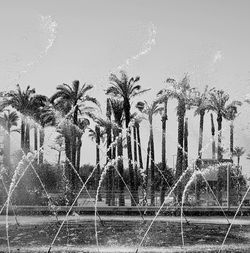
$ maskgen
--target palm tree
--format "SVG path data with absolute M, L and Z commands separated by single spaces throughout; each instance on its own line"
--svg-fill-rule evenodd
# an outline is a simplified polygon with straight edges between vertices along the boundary
M 166 160 L 166 123 L 168 119 L 167 108 L 167 106 L 169 99 L 173 97 L 173 90 L 169 88 L 165 89 L 163 89 L 159 91 L 157 95 L 158 95 L 160 100 L 164 105 L 164 109 L 162 115 L 162 120 L 161 118 L 162 124 L 162 169 L 164 174 L 167 169 Z M 167 185 L 165 181 L 165 178 L 162 177 L 161 182 L 161 204 L 164 202 L 165 198 L 165 194 Z M 173 83 L 174 81 L 173 79 L 169 78 L 166 81 L 166 83 Z
M 56 116 L 52 105 L 48 102 L 47 102 L 35 112 L 33 116 L 35 120 L 39 125 L 38 130 L 37 129 L 36 131 L 37 127 L 35 124 L 34 134 L 37 135 L 38 135 L 38 133 L 35 133 L 39 131 L 39 157 L 38 162 L 39 164 L 43 164 L 44 156 L 44 150 L 45 130 L 45 126 L 49 125 L 51 126 L 55 126 L 56 124 Z M 36 136 L 35 140 L 36 142 L 36 138 L 37 138 Z
M 242 147 L 240 147 L 236 146 L 235 148 L 234 146 L 233 155 L 237 157 L 237 165 L 239 168 L 240 164 L 240 157 L 245 153 L 245 149 Z
M 184 139 L 183 144 L 184 148 L 183 157 L 183 171 L 185 171 L 188 167 L 188 118 L 185 118 L 184 129 Z
M 112 139 L 112 134 L 111 115 L 111 107 L 110 100 L 109 98 L 107 99 L 106 114 L 107 120 L 109 123 L 106 128 L 107 138 L 107 156 L 106 163 L 108 164 L 112 158 L 112 151 L 111 147 Z M 112 179 L 113 181 L 112 174 L 112 169 L 114 169 L 110 166 L 108 169 L 107 174 L 107 184 L 106 191 L 107 189 L 106 196 L 106 202 L 109 206 L 111 205 L 112 193 Z
M 101 174 L 100 163 L 100 146 L 101 140 L 104 141 L 104 135 L 106 134 L 105 131 L 100 129 L 100 125 L 98 124 L 95 125 L 95 130 L 89 128 L 89 137 L 93 140 L 95 141 L 96 145 L 96 170 L 95 185 L 96 189 L 98 188 L 98 184 L 100 179 Z M 98 197 L 98 201 L 102 201 L 101 195 L 99 191 Z
M 76 129 L 76 169 L 79 173 L 80 163 L 81 154 L 82 140 L 82 136 L 86 129 L 90 124 L 90 121 L 86 118 L 82 118 L 84 119 L 78 119 L 78 127 Z
M 209 108 L 209 101 L 208 94 L 209 94 L 208 90 L 208 86 L 206 86 L 204 91 L 201 93 L 198 92 L 195 98 L 194 105 L 196 108 L 194 116 L 199 115 L 200 117 L 199 137 L 198 150 L 198 158 L 201 159 L 202 157 L 202 151 L 203 139 L 203 135 L 204 119 L 205 113 Z
M 79 172 L 77 161 L 77 143 L 80 143 L 81 136 L 77 134 L 78 125 L 79 121 L 78 122 L 79 115 L 87 114 L 93 111 L 93 107 L 86 106 L 86 103 L 90 102 L 95 104 L 99 106 L 99 104 L 95 98 L 91 97 L 87 94 L 94 86 L 85 84 L 80 87 L 80 82 L 77 80 L 72 82 L 72 87 L 67 84 L 58 85 L 56 89 L 57 89 L 56 93 L 50 98 L 51 102 L 65 114 L 72 115 L 71 119 L 72 119 L 73 126 L 70 126 L 72 132 L 67 141 L 65 137 L 65 149 L 71 149 L 66 151 L 66 155 L 69 160 L 78 172 Z M 72 186 L 76 188 L 76 181 L 77 179 L 75 173 L 72 176 Z
M 43 163 L 44 152 L 44 148 L 45 130 L 46 125 L 55 125 L 55 116 L 51 111 L 51 105 L 49 102 L 49 98 L 41 95 L 35 99 L 33 103 L 33 109 L 31 113 L 31 115 L 34 120 L 33 126 L 34 128 L 34 150 L 37 151 L 38 149 L 38 131 L 39 133 L 39 156 L 38 163 L 41 164 Z
M 222 90 L 211 89 L 210 93 L 209 104 L 209 110 L 215 111 L 217 115 L 218 133 L 218 137 L 217 158 L 220 163 L 221 162 L 223 158 L 223 152 L 222 154 L 223 149 L 221 144 L 222 132 L 222 121 L 224 117 L 226 120 L 230 111 L 235 111 L 235 106 L 237 105 L 241 105 L 241 102 L 237 101 L 235 101 L 231 102 L 227 107 L 227 103 L 229 99 L 229 95 Z M 221 177 L 218 177 L 217 184 L 217 195 L 219 203 L 222 203 L 222 193 L 221 189 L 222 185 L 221 181 Z
M 160 101 L 158 100 L 156 100 L 149 104 L 146 101 L 142 102 L 138 102 L 136 106 L 141 112 L 147 115 L 150 127 L 150 133 L 149 137 L 150 143 L 150 151 L 151 165 L 151 174 L 150 172 L 151 180 L 151 205 L 154 206 L 155 204 L 155 181 L 154 177 L 155 173 L 155 160 L 154 147 L 153 128 L 153 116 L 158 113 L 162 112 L 165 109 L 160 105 Z
M 229 107 L 226 105 L 229 99 L 229 95 L 222 90 L 211 89 L 209 96 L 210 95 L 208 108 L 213 111 L 216 112 L 217 116 L 218 130 L 218 139 L 217 158 L 220 162 L 221 161 L 223 157 L 222 156 L 221 148 L 222 126 L 222 122 L 223 118 L 227 118 L 228 112 L 228 108 L 233 107 L 237 105 L 241 105 L 241 102 L 237 101 L 234 101 L 230 103 Z
M 0 117 L 0 124 L 6 132 L 4 135 L 4 164 L 7 169 L 8 167 L 8 174 L 10 175 L 11 166 L 10 151 L 10 138 L 11 132 L 16 131 L 18 130 L 14 129 L 16 130 L 12 130 L 13 125 L 14 126 L 17 126 L 19 118 L 17 113 L 14 111 L 6 110 Z
M 196 89 L 191 88 L 189 83 L 189 79 L 187 75 L 185 75 L 185 76 L 180 82 L 176 82 L 174 79 L 170 79 L 171 81 L 171 89 L 173 93 L 173 97 L 177 99 L 178 103 L 177 107 L 178 127 L 178 136 L 177 140 L 178 144 L 177 151 L 176 172 L 176 179 L 178 180 L 181 175 L 182 175 L 183 171 L 183 162 L 184 140 L 184 121 L 187 108 L 188 110 L 194 103 L 194 97 L 193 97 L 195 94 L 194 90 Z M 180 202 L 182 197 L 182 187 L 180 182 L 179 184 L 176 191 L 177 195 L 177 201 Z
M 144 172 L 141 147 L 140 129 L 140 125 L 142 121 L 144 118 L 140 116 L 136 113 L 132 113 L 131 117 L 133 120 L 134 145 L 134 160 L 135 180 L 135 189 L 137 194 L 138 194 L 138 189 L 142 181 L 143 199 L 143 204 L 146 204 L 146 190 L 147 192 L 146 185 L 146 176 Z M 139 195 L 136 196 L 138 196 L 138 199 L 136 199 L 136 202 L 139 203 Z M 137 154 L 138 152 L 138 156 Z
M 215 149 L 216 151 L 215 140 L 215 129 L 213 115 L 214 114 L 210 113 L 211 121 L 211 126 L 212 142 L 212 159 L 215 159 L 215 151 L 216 153 Z
M 132 155 L 131 134 L 131 130 L 129 126 L 131 113 L 130 111 L 131 107 L 131 99 L 143 93 L 148 90 L 141 90 L 141 86 L 137 84 L 136 83 L 140 80 L 140 76 L 134 77 L 129 78 L 127 74 L 123 71 L 120 71 L 121 76 L 119 79 L 115 74 L 111 74 L 109 78 L 110 84 L 111 84 L 106 91 L 106 94 L 117 98 L 122 99 L 124 107 L 123 108 L 124 113 L 125 117 L 125 122 L 127 133 L 127 145 L 128 159 L 129 173 L 130 183 L 130 187 L 132 194 L 131 201 L 131 205 L 135 205 L 134 200 L 135 190 L 134 175 L 132 161 Z
M 110 102 L 111 108 L 114 116 L 115 124 L 117 125 L 114 129 L 114 139 L 118 138 L 117 139 L 117 153 L 118 157 L 117 164 L 117 168 L 120 175 L 118 183 L 119 191 L 119 206 L 123 206 L 125 205 L 124 192 L 124 183 L 122 178 L 124 178 L 124 174 L 123 155 L 122 134 L 123 114 L 123 100 L 111 99 Z
M 26 90 L 22 91 L 18 83 L 17 85 L 17 90 L 8 92 L 4 97 L 0 107 L 2 109 L 6 107 L 11 106 L 21 113 L 21 147 L 25 152 L 26 154 L 29 150 L 29 126 L 27 121 L 27 117 L 32 115 L 33 109 L 34 111 L 34 106 L 36 106 L 38 101 L 43 97 L 39 95 L 35 95 L 35 89 L 30 89 L 30 86 L 27 86 Z
M 66 189 L 65 193 L 69 202 L 69 204 L 72 204 L 74 196 L 75 193 L 72 190 L 73 187 L 76 187 L 75 173 L 73 168 L 71 167 L 73 166 L 71 162 L 72 146 L 71 137 L 72 139 L 72 131 L 73 125 L 70 119 L 65 118 L 57 127 L 57 132 L 60 134 L 64 137 L 65 147 L 65 156 L 66 154 L 65 161 L 65 174 L 68 182 L 66 184 Z
M 226 108 L 226 119 L 230 121 L 230 151 L 231 159 L 232 159 L 234 151 L 234 121 L 238 114 L 237 111 L 237 106 L 234 104 L 229 104 Z M 238 105 L 241 105 L 241 102 L 238 102 Z

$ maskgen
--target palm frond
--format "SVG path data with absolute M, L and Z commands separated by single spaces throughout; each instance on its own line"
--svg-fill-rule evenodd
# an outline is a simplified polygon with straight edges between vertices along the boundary
M 141 91 L 136 92 L 132 94 L 131 93 L 131 98 L 136 96 L 141 95 L 150 90 L 151 90 L 150 87 L 149 89 L 145 89 Z
M 100 106 L 100 104 L 96 98 L 86 95 L 82 100 L 82 101 L 87 102 L 91 102 L 98 106 L 99 108 Z

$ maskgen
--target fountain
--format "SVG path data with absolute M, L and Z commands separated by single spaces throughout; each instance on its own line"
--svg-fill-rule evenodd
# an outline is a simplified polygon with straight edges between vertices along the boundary
M 48 205 L 49 209 L 56 221 L 43 222 L 42 225 L 38 223 L 31 228 L 35 230 L 49 223 L 51 226 L 42 231 L 49 234 L 50 242 L 48 246 L 48 239 L 45 245 L 40 247 L 41 252 L 56 252 L 60 251 L 77 252 L 83 249 L 87 252 L 132 252 L 136 253 L 143 252 L 180 252 L 191 248 L 196 252 L 202 252 L 198 250 L 211 249 L 211 252 L 223 252 L 224 249 L 229 250 L 232 246 L 226 244 L 226 240 L 233 242 L 233 238 L 229 236 L 245 198 L 250 188 L 248 188 L 239 205 L 233 218 L 229 219 L 207 180 L 205 175 L 211 170 L 218 170 L 222 164 L 201 170 L 197 170 L 195 166 L 196 161 L 196 157 L 193 158 L 191 164 L 176 181 L 172 187 L 170 187 L 164 202 L 159 206 L 154 207 L 156 211 L 153 217 L 143 215 L 143 211 L 152 208 L 149 206 L 135 206 L 142 221 L 140 224 L 138 218 L 128 217 L 112 217 L 102 216 L 98 208 L 98 195 L 107 172 L 111 166 L 114 167 L 117 174 L 122 180 L 126 188 L 129 195 L 133 197 L 127 184 L 120 174 L 116 166 L 118 159 L 128 159 L 124 157 L 117 157 L 109 161 L 102 171 L 95 197 L 92 203 L 94 210 L 94 216 L 90 217 L 86 217 L 78 214 L 75 217 L 71 215 L 76 206 L 78 199 L 83 191 L 86 190 L 88 197 L 93 199 L 86 185 L 94 175 L 97 165 L 93 168 L 86 181 L 84 181 L 76 170 L 72 163 L 68 160 L 69 165 L 78 178 L 81 184 L 81 188 L 74 198 L 73 202 L 67 208 L 63 216 L 58 214 L 60 207 L 56 206 L 39 175 L 33 162 L 41 151 L 44 152 L 44 146 L 35 152 L 26 154 L 22 149 L 23 156 L 14 171 L 11 182 L 8 189 L 5 184 L 3 176 L 1 174 L 1 180 L 7 195 L 6 200 L 0 210 L 1 215 L 5 210 L 5 224 L 7 248 L 3 247 L 8 252 L 15 250 L 12 245 L 13 240 L 10 235 L 13 231 L 10 221 L 9 208 L 10 206 L 17 226 L 15 234 L 19 230 L 24 231 L 28 234 L 22 222 L 17 219 L 17 213 L 11 199 L 14 192 L 28 169 L 32 170 L 40 183 L 48 201 Z M 202 226 L 205 231 L 204 237 L 211 239 L 209 233 L 209 229 L 219 234 L 221 241 L 217 242 L 216 246 L 210 243 L 197 245 L 189 231 L 192 231 L 195 235 L 195 230 L 200 228 L 199 222 L 207 222 L 202 217 L 198 223 L 192 217 L 186 218 L 184 210 L 184 206 L 189 189 L 196 179 L 199 174 L 202 177 L 213 196 L 225 218 L 225 223 L 222 219 L 218 219 L 221 225 L 209 223 L 209 228 Z M 174 192 L 179 185 L 185 182 L 181 203 L 177 203 L 176 209 L 180 209 L 180 217 L 161 216 L 162 211 L 167 211 L 174 206 L 170 204 L 166 205 L 166 201 Z M 95 240 L 90 239 L 91 244 L 81 245 L 78 235 L 83 231 L 85 222 Z M 116 234 L 124 233 L 132 242 L 122 242 L 123 238 L 117 238 L 111 243 L 109 239 L 105 245 L 105 233 L 113 238 Z M 159 236 L 160 246 L 157 246 L 156 238 L 151 242 L 148 236 L 150 230 Z M 39 249 L 33 245 L 28 248 L 20 244 L 20 250 L 34 252 Z M 248 249 L 248 241 L 244 238 L 240 238 L 238 241 L 246 243 L 240 246 L 243 251 Z M 171 233 L 175 233 L 175 239 L 179 235 L 180 241 L 176 242 L 167 240 L 171 237 Z M 69 244 L 72 234 L 76 235 L 74 246 Z M 157 169 L 167 184 L 168 182 L 161 170 L 156 166 Z M 164 241 L 159 232 L 163 229 L 166 235 Z M 188 229 L 184 228 L 183 217 L 185 217 Z M 237 225 L 233 233 L 240 232 Z M 101 150 L 104 158 L 106 155 L 106 150 Z M 117 140 L 117 139 L 109 146 L 110 150 Z M 98 228 L 98 218 L 102 227 Z M 209 145 L 209 143 L 202 148 L 205 150 Z M 161 226 L 162 222 L 165 225 L 164 230 Z M 66 225 L 66 236 L 63 229 Z M 133 229 L 136 233 L 130 234 Z M 174 231 L 171 231 L 171 226 L 173 226 Z M 196 234 L 195 240 L 200 235 Z M 94 224 L 88 224 L 94 220 Z M 187 177 L 190 172 L 192 176 Z M 223 234 L 220 235 L 222 228 Z M 141 147 L 145 153 L 147 152 Z M 244 230 L 248 231 L 248 227 Z

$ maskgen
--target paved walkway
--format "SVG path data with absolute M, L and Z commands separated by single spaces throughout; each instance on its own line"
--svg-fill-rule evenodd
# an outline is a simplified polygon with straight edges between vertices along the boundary
M 17 220 L 21 225 L 30 224 L 36 224 L 52 222 L 56 222 L 56 217 L 51 215 L 52 216 L 17 216 Z M 189 222 L 192 223 L 223 224 L 228 224 L 227 219 L 223 216 L 214 216 L 210 217 L 202 216 L 189 216 L 191 217 L 186 217 Z M 139 221 L 143 219 L 139 216 L 113 216 L 101 215 L 100 218 L 104 221 Z M 80 215 L 77 214 L 68 216 L 68 220 L 74 222 L 90 221 L 94 221 L 95 217 L 94 215 Z M 175 222 L 180 222 L 182 218 L 173 216 L 159 216 L 156 221 Z M 250 217 L 239 217 L 232 223 L 239 225 L 250 225 Z M 8 223 L 13 225 L 16 223 L 15 216 L 8 216 Z M 0 225 L 6 225 L 6 215 L 0 215 Z M 153 220 L 155 216 L 145 216 L 143 220 L 149 221 Z M 58 220 L 62 221 L 65 219 L 65 215 L 58 216 Z M 230 224 L 233 220 L 233 217 L 228 217 Z M 184 223 L 185 221 L 184 217 L 183 219 Z M 95 218 L 99 219 L 98 216 Z
M 208 245 L 199 245 L 187 246 L 189 245 L 183 247 L 179 246 L 174 246 L 166 248 L 167 247 L 141 247 L 138 252 L 139 253 L 188 253 L 186 252 L 192 253 L 217 252 L 221 249 L 221 245 Z M 52 248 L 52 252 L 57 252 L 61 253 L 64 252 L 68 252 L 77 253 L 75 252 L 84 253 L 101 253 L 99 252 L 106 253 L 136 253 L 136 247 L 128 247 L 118 246 L 120 247 L 114 246 L 110 247 L 102 246 L 99 248 L 95 246 L 89 247 L 68 245 L 70 246 L 55 246 Z M 33 246 L 27 247 L 11 247 L 11 252 L 24 253 L 47 253 L 48 251 L 49 245 L 44 245 L 46 246 L 41 246 L 37 247 Z M 222 252 L 235 252 L 248 253 L 250 249 L 250 244 L 237 244 L 229 245 L 225 244 Z M 0 252 L 7 252 L 7 247 L 0 246 Z

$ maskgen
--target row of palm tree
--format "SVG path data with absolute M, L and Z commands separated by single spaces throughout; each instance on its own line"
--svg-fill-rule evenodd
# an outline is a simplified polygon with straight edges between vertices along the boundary
M 144 190 L 144 204 L 147 200 L 148 188 L 150 188 L 150 204 L 155 205 L 155 172 L 158 168 L 155 164 L 153 124 L 153 118 L 157 113 L 161 114 L 162 128 L 162 167 L 160 172 L 162 176 L 166 170 L 166 132 L 168 116 L 168 104 L 171 99 L 177 100 L 177 118 L 178 122 L 177 153 L 175 176 L 176 182 L 188 166 L 188 121 L 186 117 L 186 112 L 194 108 L 195 114 L 200 116 L 199 130 L 198 157 L 197 164 L 200 168 L 202 157 L 204 119 L 207 112 L 214 112 L 217 116 L 218 134 L 217 161 L 223 162 L 222 133 L 222 119 L 230 120 L 230 149 L 231 157 L 237 154 L 234 148 L 234 121 L 238 113 L 237 108 L 241 105 L 241 101 L 233 101 L 229 103 L 229 95 L 224 91 L 206 87 L 202 93 L 191 86 L 187 75 L 179 82 L 170 78 L 166 80 L 166 87 L 160 91 L 152 102 L 138 101 L 133 112 L 131 109 L 133 100 L 140 95 L 150 90 L 144 89 L 138 84 L 140 77 L 130 77 L 122 70 L 119 76 L 111 73 L 109 80 L 110 84 L 105 92 L 107 96 L 106 111 L 106 117 L 98 116 L 100 111 L 100 105 L 96 99 L 87 94 L 94 86 L 85 84 L 81 86 L 79 81 L 74 81 L 71 86 L 67 84 L 58 85 L 55 92 L 50 98 L 38 94 L 28 86 L 23 92 L 18 84 L 16 90 L 4 94 L 0 109 L 10 108 L 14 109 L 3 114 L 1 121 L 8 133 L 5 143 L 6 149 L 6 165 L 10 167 L 10 135 L 11 127 L 17 125 L 18 117 L 18 111 L 21 122 L 21 148 L 26 154 L 31 151 L 30 136 L 30 128 L 34 127 L 34 150 L 39 153 L 38 163 L 43 163 L 44 157 L 44 141 L 45 135 L 44 128 L 49 125 L 55 127 L 59 135 L 64 139 L 65 151 L 65 164 L 73 199 L 79 187 L 79 181 L 76 173 L 79 173 L 82 143 L 82 136 L 91 123 L 95 123 L 94 130 L 89 130 L 90 136 L 96 143 L 96 184 L 98 184 L 102 171 L 102 167 L 100 163 L 100 151 L 101 141 L 105 136 L 107 149 L 106 164 L 113 160 L 117 162 L 108 169 L 106 183 L 107 194 L 106 201 L 108 205 L 114 205 L 114 175 L 119 174 L 118 186 L 119 190 L 119 205 L 125 205 L 124 166 L 124 148 L 127 148 L 127 155 L 129 178 L 129 187 L 131 194 L 131 205 L 139 205 L 139 186 Z M 140 122 L 147 118 L 150 127 L 145 170 L 143 165 L 140 135 Z M 161 184 L 161 203 L 163 203 L 168 186 L 168 183 L 163 176 Z M 212 148 L 213 158 L 215 158 L 215 130 L 212 113 L 211 114 L 211 131 L 213 139 Z M 180 183 L 176 191 L 177 200 L 181 202 L 183 187 Z M 126 145 L 124 145 L 123 131 L 125 129 Z M 97 199 L 101 200 L 100 193 Z M 39 135 L 39 148 L 38 145 L 38 133 Z

